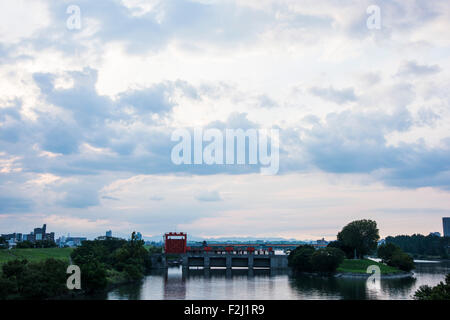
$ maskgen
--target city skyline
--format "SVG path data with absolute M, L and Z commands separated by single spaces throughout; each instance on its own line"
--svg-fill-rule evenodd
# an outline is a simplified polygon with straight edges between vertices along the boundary
M 93 237 L 111 229 L 120 236 L 135 230 L 150 238 L 168 231 L 183 231 L 199 237 L 277 237 L 301 239 L 333 239 L 341 228 L 353 220 L 368 219 L 377 221 L 381 236 L 419 233 L 442 232 L 442 217 L 450 215 L 450 129 L 449 93 L 450 81 L 450 3 L 434 0 L 419 4 L 414 1 L 337 1 L 284 0 L 276 1 L 166 0 L 76 1 L 20 0 L 0 4 L 0 231 L 25 231 L 46 223 L 56 233 Z M 170 156 L 176 143 L 170 137 L 178 130 L 193 131 L 201 129 L 221 134 L 227 130 L 277 130 L 279 138 L 256 147 L 244 146 L 249 162 L 225 164 L 175 164 Z M 279 166 L 272 175 L 260 174 L 262 165 L 249 163 L 261 146 L 278 146 Z M 373 20 L 369 6 L 378 5 L 381 21 Z M 196 153 L 202 147 L 185 149 Z

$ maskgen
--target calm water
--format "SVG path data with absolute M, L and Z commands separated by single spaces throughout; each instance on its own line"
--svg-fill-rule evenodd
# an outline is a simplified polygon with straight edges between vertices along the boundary
M 450 272 L 450 261 L 435 263 L 429 263 L 423 262 L 417 263 L 413 278 L 401 279 L 382 279 L 378 285 L 370 285 L 363 279 L 346 279 L 330 277 L 295 276 L 287 272 L 275 272 L 267 270 L 232 269 L 234 270 L 216 269 L 207 270 L 199 269 L 191 269 L 185 272 L 181 268 L 170 268 L 166 271 L 156 272 L 146 277 L 141 283 L 122 286 L 108 293 L 107 299 L 124 299 L 141 300 L 164 299 L 192 299 L 196 300 L 217 299 L 369 299 L 410 299 L 418 287 L 425 284 L 434 285 L 444 280 L 446 274 Z

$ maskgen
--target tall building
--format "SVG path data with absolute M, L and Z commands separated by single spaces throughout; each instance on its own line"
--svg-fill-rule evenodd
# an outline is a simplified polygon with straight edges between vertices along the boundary
M 45 224 L 40 228 L 34 228 L 33 232 L 29 234 L 25 235 L 23 235 L 23 241 L 27 240 L 28 241 L 32 242 L 44 240 L 53 241 L 55 240 L 54 237 L 55 236 L 54 232 L 48 233 L 46 231 L 46 224 Z
M 443 231 L 444 237 L 450 237 L 450 217 L 443 217 Z
M 106 237 L 108 238 L 112 238 L 112 232 L 113 231 L 109 230 L 107 231 L 106 232 Z

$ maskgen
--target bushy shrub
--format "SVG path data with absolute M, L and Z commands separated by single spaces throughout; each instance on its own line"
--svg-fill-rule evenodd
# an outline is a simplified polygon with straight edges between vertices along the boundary
M 387 265 L 395 267 L 403 271 L 409 271 L 414 269 L 414 262 L 412 257 L 404 252 L 397 246 L 391 243 L 387 243 L 379 246 L 377 253 L 378 257 L 382 259 L 382 262 L 387 264 Z
M 390 265 L 399 269 L 403 271 L 410 271 L 415 268 L 414 267 L 414 263 L 413 258 L 409 255 L 401 251 L 396 251 L 392 256 L 391 260 L 389 265 Z
M 394 244 L 390 243 L 386 243 L 379 246 L 377 250 L 377 257 L 381 259 L 383 263 L 388 263 L 391 259 L 394 253 L 395 252 L 401 250 L 399 247 Z
M 309 245 L 301 245 L 291 252 L 288 258 L 288 262 L 290 267 L 299 272 L 335 272 L 337 268 L 343 261 L 345 257 L 345 253 L 341 249 L 330 247 L 324 248 L 317 250 L 313 247 Z
M 114 270 L 123 273 L 126 280 L 140 280 L 150 268 L 149 252 L 144 247 L 144 241 L 137 239 L 134 231 L 129 241 L 117 239 L 86 241 L 72 252 L 71 256 L 75 264 L 80 266 L 82 277 L 82 288 L 89 292 L 98 291 L 104 289 L 107 284 L 108 270 Z
M 345 253 L 341 250 L 337 248 L 331 248 L 326 248 L 320 249 L 314 252 L 311 257 L 311 263 L 313 271 L 322 272 L 335 272 L 338 267 L 343 261 L 345 257 Z
M 335 248 L 339 249 L 344 252 L 345 255 L 347 259 L 351 259 L 354 258 L 354 249 L 353 249 L 350 247 L 344 245 L 341 241 L 337 240 L 336 241 L 332 241 L 328 243 L 327 247 L 330 248 Z
M 45 299 L 60 296 L 68 292 L 66 285 L 66 276 L 67 264 L 63 261 L 51 258 L 41 262 L 30 263 L 26 260 L 17 260 L 9 261 L 2 266 L 3 273 L 0 277 L 0 299 Z
M 440 282 L 437 286 L 433 287 L 426 285 L 421 286 L 414 294 L 414 298 L 418 300 L 450 300 L 450 273 L 445 277 L 445 282 Z
M 289 255 L 288 260 L 288 264 L 295 270 L 301 272 L 311 272 L 312 270 L 311 258 L 315 250 L 313 246 L 307 245 L 300 245 L 292 251 Z

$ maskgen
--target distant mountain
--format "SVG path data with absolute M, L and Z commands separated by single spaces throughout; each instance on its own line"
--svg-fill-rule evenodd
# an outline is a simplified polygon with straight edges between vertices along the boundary
M 292 238 L 287 239 L 280 237 L 230 237 L 210 238 L 206 238 L 188 234 L 188 241 L 202 241 L 219 242 L 236 241 L 240 242 L 255 241 L 264 241 L 268 242 L 273 241 L 288 241 L 309 242 L 313 240 L 300 240 Z M 144 237 L 144 241 L 153 241 L 157 242 L 162 241 L 162 236 L 154 236 L 152 237 Z

